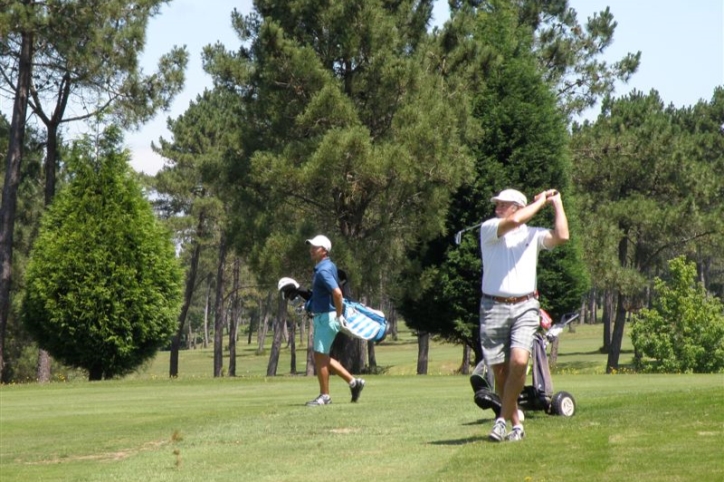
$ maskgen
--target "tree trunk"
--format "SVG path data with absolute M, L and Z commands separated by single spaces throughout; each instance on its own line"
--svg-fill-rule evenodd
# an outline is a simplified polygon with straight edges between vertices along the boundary
M 619 290 L 618 295 L 618 300 L 616 306 L 616 314 L 614 326 L 608 358 L 607 364 L 606 373 L 611 373 L 619 369 L 619 360 L 624 332 L 625 320 L 626 320 L 625 299 L 624 295 Z
M 43 112 L 42 105 L 38 96 L 38 92 L 33 88 L 31 91 L 35 104 L 34 111 L 45 125 L 47 130 L 46 158 L 44 163 L 45 179 L 45 188 L 44 193 L 46 206 L 50 205 L 55 195 L 56 177 L 58 165 L 58 131 L 60 123 L 63 119 L 71 91 L 71 77 L 69 72 L 66 72 L 61 81 L 58 91 L 57 100 L 53 114 L 49 117 Z
M 38 349 L 37 372 L 37 378 L 38 382 L 43 383 L 49 382 L 51 378 L 51 361 L 49 353 L 42 349 Z
M 465 344 L 463 346 L 463 353 L 461 365 L 459 371 L 463 375 L 469 375 L 470 371 L 470 365 L 471 363 L 470 358 L 471 350 L 469 345 Z
M 228 375 L 235 377 L 236 375 L 236 352 L 237 330 L 240 317 L 240 303 L 239 296 L 240 284 L 239 280 L 240 268 L 240 261 L 238 257 L 234 257 L 233 282 L 232 306 L 229 335 L 229 364 Z
M 306 328 L 306 323 L 307 317 L 306 312 L 302 311 L 302 313 L 299 318 L 299 339 L 300 345 L 304 344 L 304 340 L 306 340 L 306 336 L 307 332 Z
M 94 366 L 89 369 L 89 381 L 99 381 L 103 379 L 103 371 L 102 367 L 98 366 Z
M 218 377 L 222 376 L 223 360 L 223 328 L 225 320 L 224 299 L 224 273 L 227 250 L 226 241 L 226 234 L 222 232 L 219 245 L 219 251 L 216 282 L 216 296 L 214 314 L 215 312 L 214 329 L 214 377 Z
M 297 374 L 296 357 L 296 335 L 295 331 L 296 327 L 296 321 L 293 316 L 289 321 L 289 335 L 290 345 L 289 343 L 291 359 L 290 364 L 290 374 Z
M 698 280 L 702 285 L 707 292 L 708 290 L 708 270 L 709 266 L 707 264 L 703 259 L 701 252 L 701 248 L 697 244 L 696 251 L 696 265 Z
M 354 339 L 340 333 L 336 337 L 332 345 L 330 353 L 331 357 L 340 362 L 350 373 L 357 374 L 362 373 L 364 369 L 364 354 L 365 356 L 364 340 Z
M 5 170 L 5 175 L 0 212 L 0 380 L 5 381 L 6 374 L 3 369 L 6 363 L 4 350 L 8 319 L 10 312 L 10 296 L 12 265 L 13 233 L 17 207 L 17 193 L 19 185 L 26 124 L 28 100 L 31 82 L 33 49 L 33 34 L 23 31 L 18 66 L 18 76 L 13 108 Z
M 190 322 L 188 325 L 187 323 L 187 342 L 186 346 L 187 350 L 196 349 L 196 341 L 191 324 Z
M 392 340 L 396 341 L 398 338 L 398 334 L 397 315 L 396 311 L 391 303 L 387 303 L 387 311 L 385 311 L 387 316 L 388 328 L 388 337 Z
M 247 334 L 247 345 L 251 345 L 252 341 L 252 335 L 254 331 L 254 330 L 258 329 L 258 322 L 257 317 L 253 314 L 255 313 L 251 312 L 249 318 L 249 322 Z
M 614 296 L 612 290 L 606 290 L 604 296 L 603 317 L 603 344 L 601 350 L 602 353 L 609 353 L 611 344 L 611 328 L 613 324 L 614 302 Z
M 558 355 L 559 349 L 559 340 L 560 340 L 557 336 L 551 344 L 549 359 L 549 366 L 552 368 L 556 366 L 557 362 Z
M 313 319 L 308 317 L 305 315 L 305 323 L 309 323 L 309 328 L 307 331 L 307 350 L 306 376 L 313 376 L 316 374 L 314 361 L 313 350 L 313 338 L 314 336 Z
M 368 372 L 373 373 L 377 367 L 375 348 L 375 344 L 373 341 L 369 341 L 365 344 L 367 345 L 368 367 Z
M 258 345 L 256 354 L 259 355 L 263 354 L 265 349 L 265 341 L 268 331 L 270 308 L 272 296 L 269 292 L 264 303 L 261 299 L 259 303 L 260 313 L 260 321 L 258 330 L 257 341 Z
M 208 319 L 210 303 L 212 282 L 212 276 L 210 272 L 207 278 L 208 279 L 207 288 L 207 292 L 205 302 L 203 336 L 203 348 L 208 348 L 209 342 L 209 330 Z
M 191 263 L 186 275 L 186 282 L 183 305 L 178 318 L 177 330 L 171 342 L 169 373 L 170 378 L 174 378 L 178 376 L 179 362 L 179 354 L 181 339 L 183 335 L 185 323 L 191 303 L 197 276 L 201 249 L 200 243 L 195 239 L 191 259 Z M 196 231 L 198 236 L 203 228 L 203 215 L 200 215 Z
M 287 300 L 280 295 L 279 296 L 277 316 L 274 325 L 274 329 L 273 340 L 266 375 L 269 376 L 276 376 L 282 340 L 283 327 L 286 322 L 286 316 Z
M 35 100 L 36 108 L 35 112 L 41 119 L 46 126 L 47 132 L 46 157 L 44 164 L 45 178 L 44 200 L 46 208 L 51 204 L 55 194 L 56 178 L 58 151 L 58 132 L 59 124 L 63 117 L 70 94 L 70 74 L 66 73 L 63 78 L 58 93 L 56 107 L 51 118 L 48 118 L 42 111 L 40 102 L 37 96 L 37 92 L 31 87 L 31 92 Z M 50 380 L 50 355 L 40 348 L 38 357 L 37 376 L 39 382 L 46 382 Z
M 426 375 L 428 370 L 429 342 L 429 333 L 425 332 L 418 332 L 418 350 L 417 373 L 419 375 Z
M 587 320 L 589 324 L 593 324 L 597 323 L 597 306 L 598 292 L 594 289 L 591 293 L 589 300 L 589 316 L 588 320 Z
M 620 352 L 623 338 L 626 315 L 626 304 L 627 300 L 623 292 L 619 290 L 617 294 L 615 318 L 610 348 L 608 351 L 608 358 L 606 372 L 610 373 L 618 369 Z M 626 267 L 628 260 L 628 241 L 627 230 L 623 229 L 625 235 L 620 241 L 618 247 L 618 259 L 621 267 Z

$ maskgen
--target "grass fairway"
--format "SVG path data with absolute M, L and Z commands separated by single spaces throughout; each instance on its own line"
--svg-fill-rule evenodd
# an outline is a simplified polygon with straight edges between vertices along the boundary
M 257 482 L 338 480 L 355 481 L 636 481 L 724 481 L 724 375 L 601 375 L 600 357 L 586 340 L 596 327 L 582 327 L 574 334 L 563 334 L 560 370 L 554 377 L 555 388 L 573 393 L 579 409 L 573 418 L 553 417 L 537 411 L 526 413 L 527 440 L 516 444 L 494 444 L 485 440 L 492 423 L 492 411 L 482 412 L 473 403 L 467 377 L 452 374 L 459 361 L 460 347 L 436 344 L 431 351 L 431 376 L 416 376 L 407 372 L 411 366 L 414 374 L 416 346 L 408 342 L 378 346 L 377 361 L 388 368 L 385 375 L 366 376 L 367 385 L 358 404 L 349 404 L 349 391 L 339 379 L 332 380 L 332 406 L 308 408 L 302 404 L 316 395 L 316 379 L 302 376 L 263 377 L 267 359 L 243 352 L 238 362 L 242 377 L 212 379 L 208 351 L 182 352 L 182 377 L 171 381 L 166 377 L 168 354 L 164 353 L 141 374 L 118 381 L 13 385 L 0 387 L 0 481 L 253 481 Z M 191 366 L 203 367 L 203 372 L 190 373 Z M 280 374 L 289 366 L 280 361 Z

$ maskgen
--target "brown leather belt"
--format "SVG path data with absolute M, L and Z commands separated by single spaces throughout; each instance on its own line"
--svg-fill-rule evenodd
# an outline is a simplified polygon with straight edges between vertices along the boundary
M 500 303 L 511 304 L 515 304 L 520 303 L 526 301 L 530 299 L 537 298 L 537 293 L 533 292 L 528 294 L 517 297 L 503 297 L 488 295 L 484 293 L 481 295 L 485 298 L 491 299 L 495 301 Z

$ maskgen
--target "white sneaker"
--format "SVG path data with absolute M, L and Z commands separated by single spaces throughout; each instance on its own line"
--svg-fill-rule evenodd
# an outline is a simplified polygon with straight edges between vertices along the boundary
M 514 427 L 510 433 L 506 436 L 505 440 L 508 441 L 521 441 L 524 437 L 525 439 L 525 433 L 523 428 L 521 427 Z
M 493 441 L 499 442 L 503 441 L 506 437 L 506 425 L 505 421 L 501 420 L 496 420 L 496 421 L 489 435 L 489 439 Z
M 306 403 L 306 406 L 318 406 L 327 405 L 332 403 L 331 399 L 332 398 L 327 395 L 320 394 L 319 396 L 312 400 Z

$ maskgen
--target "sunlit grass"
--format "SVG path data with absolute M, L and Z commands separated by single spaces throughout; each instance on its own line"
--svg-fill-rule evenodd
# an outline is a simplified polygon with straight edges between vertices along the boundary
M 241 377 L 211 377 L 213 359 L 211 350 L 182 351 L 180 377 L 168 378 L 168 353 L 163 353 L 141 373 L 125 379 L 90 383 L 82 380 L 45 384 L 25 384 L 0 387 L 0 478 L 1 482 L 40 481 L 239 481 L 272 482 L 340 479 L 347 481 L 599 481 L 639 480 L 680 482 L 724 480 L 724 375 L 677 375 L 595 374 L 605 366 L 605 357 L 595 350 L 601 330 L 584 326 L 562 336 L 558 371 L 554 376 L 555 389 L 571 392 L 577 400 L 577 414 L 569 419 L 538 412 L 526 413 L 527 438 L 519 444 L 494 444 L 485 440 L 494 416 L 475 407 L 467 377 L 455 374 L 462 357 L 462 347 L 434 342 L 430 352 L 430 376 L 415 376 L 417 344 L 408 334 L 399 342 L 377 346 L 377 361 L 388 370 L 382 375 L 364 375 L 368 382 L 359 403 L 350 404 L 348 387 L 338 378 L 331 381 L 332 406 L 308 408 L 303 403 L 318 394 L 314 377 L 288 375 L 288 359 L 280 361 L 279 377 L 265 377 L 267 358 L 254 355 L 254 348 L 240 348 L 237 364 Z
M 553 373 L 604 373 L 608 355 L 599 352 L 602 343 L 602 325 L 575 325 L 575 332 L 564 331 L 559 340 L 559 357 L 557 366 L 553 369 Z M 382 373 L 392 375 L 416 375 L 418 349 L 417 340 L 408 329 L 400 332 L 397 340 L 387 340 L 376 346 L 376 359 Z M 451 375 L 459 372 L 463 357 L 463 347 L 458 345 L 433 341 L 429 354 L 428 375 Z M 268 362 L 269 350 L 258 356 L 255 338 L 251 345 L 247 344 L 244 336 L 237 343 L 236 373 L 238 377 L 257 376 L 265 376 Z M 213 377 L 213 348 L 200 349 L 182 350 L 179 355 L 179 377 Z M 169 374 L 169 352 L 160 352 L 154 360 L 129 378 L 140 379 L 152 379 L 167 378 Z M 291 356 L 288 346 L 284 345 L 281 352 L 277 373 L 278 377 L 290 375 Z M 303 340 L 297 339 L 297 373 L 305 374 L 306 370 L 306 346 Z M 623 366 L 630 364 L 633 353 L 630 341 L 626 338 L 622 346 L 622 353 L 620 361 Z M 228 352 L 225 352 L 224 366 L 228 368 Z M 228 340 L 224 339 L 225 347 Z

